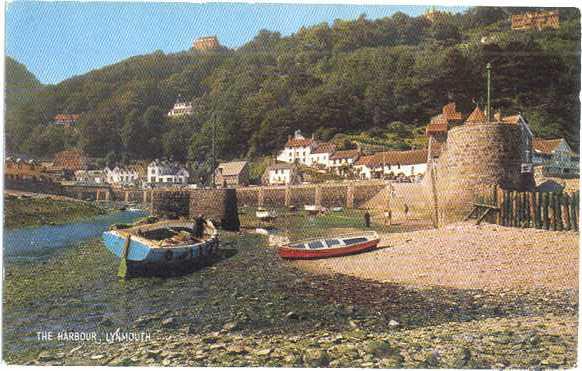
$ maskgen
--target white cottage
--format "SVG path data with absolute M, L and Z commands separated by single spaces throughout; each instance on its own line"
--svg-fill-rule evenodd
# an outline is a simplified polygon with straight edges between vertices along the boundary
M 336 144 L 330 143 L 325 142 L 323 143 L 319 143 L 313 150 L 309 156 L 308 161 L 308 165 L 313 167 L 320 166 L 326 168 L 328 168 L 330 164 L 330 160 L 331 156 L 335 153 L 336 148 Z
M 268 167 L 265 172 L 262 179 L 263 184 L 270 185 L 278 185 L 299 184 L 301 181 L 301 177 L 298 170 L 297 166 L 294 164 L 282 163 L 278 163 Z
M 310 165 L 311 160 L 310 156 L 315 146 L 315 141 L 312 139 L 307 139 L 302 135 L 300 130 L 296 130 L 293 137 L 290 136 L 284 148 L 277 157 L 277 161 L 289 163 L 293 163 L 296 162 L 305 165 Z
M 192 103 L 191 102 L 187 102 L 181 95 L 178 95 L 176 102 L 173 107 L 168 113 L 168 117 L 174 117 L 188 115 L 192 115 L 193 111 Z
M 428 152 L 427 148 L 422 150 L 396 151 L 390 151 L 380 152 L 367 156 L 363 156 L 355 163 L 354 168 L 361 179 L 383 178 L 385 175 L 398 177 L 397 176 L 413 177 L 422 175 L 426 172 Z
M 147 168 L 147 173 L 146 182 L 151 185 L 174 185 L 187 184 L 190 175 L 186 168 L 176 162 L 161 160 L 156 159 L 149 164 Z

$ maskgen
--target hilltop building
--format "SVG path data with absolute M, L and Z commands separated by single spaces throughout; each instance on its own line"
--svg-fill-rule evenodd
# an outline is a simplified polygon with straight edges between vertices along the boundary
M 175 117 L 187 115 L 189 116 L 192 115 L 193 111 L 192 103 L 187 101 L 180 95 L 179 94 L 174 105 L 172 109 L 168 112 L 167 116 L 170 117 Z
M 193 42 L 193 49 L 196 50 L 202 51 L 215 50 L 220 48 L 221 46 L 218 40 L 217 36 L 208 36 L 204 37 L 201 37 L 197 39 Z
M 217 186 L 228 187 L 245 186 L 249 184 L 249 178 L 248 161 L 236 161 L 232 162 L 220 163 L 215 172 L 215 182 Z
M 296 130 L 293 137 L 290 136 L 284 148 L 277 157 L 277 161 L 289 163 L 298 163 L 309 166 L 311 162 L 311 154 L 315 148 L 316 144 L 313 138 L 309 139 L 306 138 L 302 135 L 300 130 Z
M 527 12 L 523 14 L 514 14 L 511 18 L 512 26 L 511 26 L 513 30 L 528 30 L 535 29 L 539 31 L 548 28 L 555 29 L 559 29 L 559 11 L 543 11 L 541 12 Z
M 149 164 L 147 168 L 147 176 L 146 181 L 149 186 L 155 186 L 184 185 L 188 183 L 189 177 L 190 175 L 186 168 L 176 162 L 156 159 Z

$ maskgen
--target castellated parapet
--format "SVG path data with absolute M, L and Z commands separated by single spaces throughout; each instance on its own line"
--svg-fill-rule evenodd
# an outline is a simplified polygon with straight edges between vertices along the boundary
M 436 185 L 438 224 L 442 225 L 461 220 L 470 212 L 476 195 L 484 186 L 497 185 L 505 189 L 524 190 L 532 189 L 534 183 L 532 173 L 522 173 L 523 157 L 527 150 L 527 141 L 524 141 L 522 129 L 517 125 L 498 123 L 472 123 L 456 127 L 449 131 L 445 147 L 434 169 Z

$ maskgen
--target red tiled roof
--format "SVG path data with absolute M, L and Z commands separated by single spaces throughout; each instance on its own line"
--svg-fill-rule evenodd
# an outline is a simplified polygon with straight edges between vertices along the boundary
M 533 142 L 533 149 L 539 152 L 546 154 L 550 154 L 558 147 L 561 142 L 562 139 L 534 139 Z
M 447 132 L 448 130 L 448 120 L 443 114 L 439 114 L 431 119 L 431 121 L 427 126 L 426 130 L 426 134 L 427 136 L 433 133 Z
M 320 143 L 317 147 L 312 153 L 316 154 L 327 153 L 332 153 L 335 151 L 336 147 L 336 145 L 332 143 L 324 142 L 325 143 Z
M 443 107 L 442 111 L 444 116 L 449 120 L 460 120 L 462 119 L 462 115 L 461 113 L 456 111 L 456 103 L 452 102 L 444 106 Z
M 348 159 L 353 158 L 351 159 L 356 159 L 358 158 L 360 154 L 358 150 L 357 149 L 355 150 L 344 150 L 335 152 L 330 158 L 331 160 L 342 159 Z
M 84 169 L 87 165 L 87 160 L 81 151 L 77 150 L 66 150 L 56 154 L 54 159 L 53 166 L 55 168 L 59 168 L 71 170 L 80 170 Z
M 313 140 L 311 139 L 297 139 L 293 138 L 288 140 L 285 146 L 288 147 L 307 147 L 312 144 Z
M 370 165 L 375 162 L 375 155 L 367 155 L 365 156 L 361 156 L 357 161 L 355 164 L 356 166 L 361 165 Z
M 378 152 L 370 156 L 365 156 L 356 163 L 356 165 L 378 166 L 387 165 L 412 165 L 426 163 L 428 156 L 428 149 L 419 149 L 421 150 L 398 151 L 394 151 Z
M 466 123 L 485 123 L 486 119 L 485 114 L 481 111 L 479 107 L 477 106 L 469 116 L 466 120 Z
M 80 115 L 78 114 L 58 114 L 54 117 L 54 121 L 78 121 L 80 117 Z
M 511 116 L 507 116 L 502 118 L 501 120 L 503 123 L 512 124 L 518 124 L 520 117 L 519 115 L 513 115 Z

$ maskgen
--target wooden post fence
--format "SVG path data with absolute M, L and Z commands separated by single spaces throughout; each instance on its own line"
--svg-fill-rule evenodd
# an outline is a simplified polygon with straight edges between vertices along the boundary
M 493 186 L 491 192 L 488 190 L 475 198 L 475 206 L 486 206 L 497 210 L 495 217 L 487 219 L 500 225 L 514 227 L 543 229 L 557 231 L 578 231 L 579 204 L 579 192 L 568 193 L 564 192 L 544 192 L 532 191 L 520 192 L 501 189 L 497 186 Z

